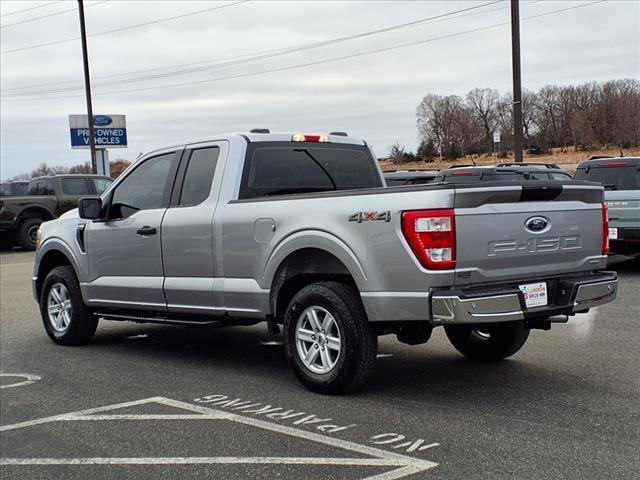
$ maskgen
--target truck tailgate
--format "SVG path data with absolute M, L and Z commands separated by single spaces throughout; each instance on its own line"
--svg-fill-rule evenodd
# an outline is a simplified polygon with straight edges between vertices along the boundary
M 499 185 L 465 188 L 457 185 L 455 196 L 455 218 L 457 259 L 455 281 L 455 286 L 495 283 L 520 279 L 550 278 L 558 275 L 593 270 L 606 267 L 606 257 L 603 253 L 603 229 L 602 211 L 603 191 L 601 187 L 577 184 L 562 184 L 554 182 L 529 182 L 525 185 Z

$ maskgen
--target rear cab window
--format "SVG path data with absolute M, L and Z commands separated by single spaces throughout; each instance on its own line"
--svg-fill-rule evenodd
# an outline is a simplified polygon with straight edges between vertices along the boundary
M 258 142 L 249 144 L 243 172 L 239 196 L 240 199 L 301 193 L 382 187 L 382 179 L 369 149 L 363 145 L 341 144 L 321 144 L 302 142 L 298 143 L 284 142 Z
M 581 166 L 577 169 L 574 179 L 595 182 L 602 184 L 606 190 L 640 190 L 640 159 L 633 159 L 625 160 L 622 159 L 614 161 L 601 161 Z

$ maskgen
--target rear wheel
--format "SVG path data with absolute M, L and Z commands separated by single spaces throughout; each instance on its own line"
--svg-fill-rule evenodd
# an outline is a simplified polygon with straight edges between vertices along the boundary
M 363 385 L 372 375 L 377 354 L 377 337 L 370 327 L 360 299 L 354 289 L 348 285 L 336 282 L 318 282 L 305 287 L 296 294 L 289 305 L 284 319 L 285 349 L 289 362 L 300 381 L 312 391 L 329 394 L 355 389 Z
M 63 345 L 81 345 L 90 342 L 97 328 L 98 320 L 86 306 L 83 301 L 78 281 L 72 266 L 59 266 L 50 271 L 44 281 L 40 298 L 40 310 L 45 329 L 50 338 L 56 343 Z
M 523 322 L 506 322 L 502 323 L 475 325 L 460 325 L 444 326 L 447 336 L 454 347 L 461 353 L 471 359 L 481 361 L 497 361 L 508 357 L 520 350 L 525 343 L 529 335 L 529 330 L 524 328 Z
M 26 218 L 20 222 L 17 230 L 16 239 L 17 243 L 25 250 L 29 250 L 30 251 L 35 250 L 36 246 L 37 234 L 39 227 L 43 221 L 41 218 Z

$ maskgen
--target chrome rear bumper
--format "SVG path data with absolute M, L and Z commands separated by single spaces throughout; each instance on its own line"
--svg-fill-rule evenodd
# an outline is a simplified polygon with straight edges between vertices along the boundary
M 526 309 L 523 294 L 515 287 L 504 287 L 496 288 L 496 294 L 484 293 L 480 295 L 460 290 L 433 292 L 431 296 L 431 322 L 435 325 L 491 323 L 546 318 L 557 315 L 571 315 L 613 301 L 617 293 L 617 275 L 613 272 L 603 272 L 595 276 L 555 280 L 554 287 L 550 290 L 553 295 L 546 306 Z

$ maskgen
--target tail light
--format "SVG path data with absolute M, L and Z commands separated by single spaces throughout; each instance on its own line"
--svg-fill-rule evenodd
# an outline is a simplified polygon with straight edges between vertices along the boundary
M 609 239 L 608 216 L 608 208 L 606 204 L 602 202 L 602 210 L 601 208 L 602 216 L 602 255 L 607 255 L 609 252 Z
M 327 135 L 307 134 L 295 134 L 291 137 L 293 142 L 303 142 L 324 143 L 328 143 L 331 141 Z
M 615 167 L 628 166 L 629 164 L 628 162 L 624 161 L 617 161 L 615 162 L 601 162 L 597 164 L 600 167 Z
M 402 212 L 402 231 L 411 249 L 423 267 L 436 270 L 455 269 L 456 259 L 455 216 L 453 209 L 444 209 L 442 210 L 423 210 Z

